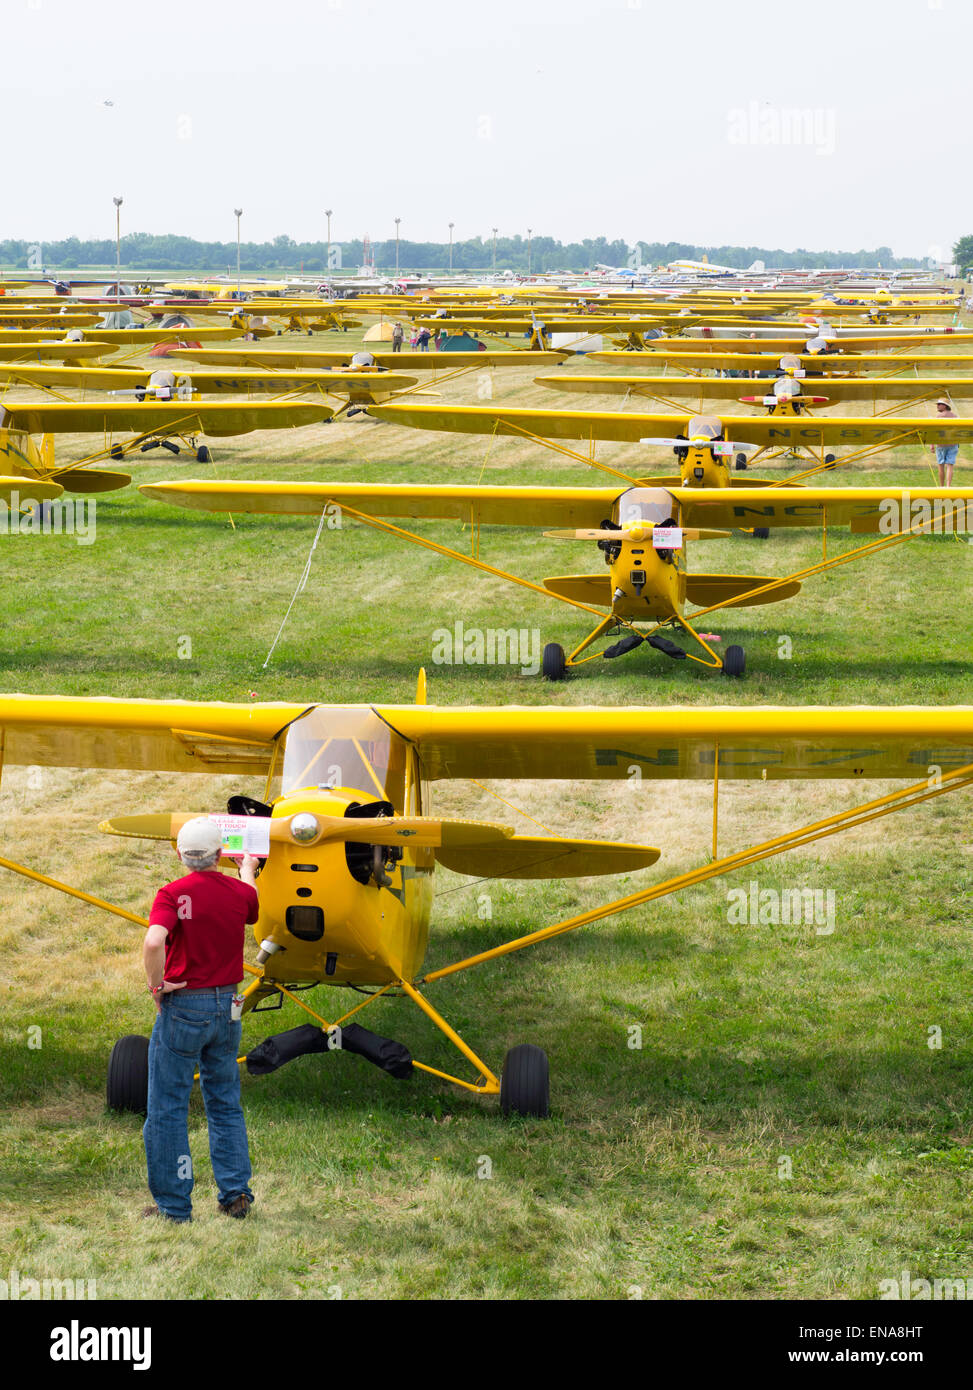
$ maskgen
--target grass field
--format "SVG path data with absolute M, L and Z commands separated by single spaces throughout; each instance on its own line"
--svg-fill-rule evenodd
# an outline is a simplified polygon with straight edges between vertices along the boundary
M 245 1224 L 217 1218 L 200 1100 L 192 1101 L 198 1219 L 184 1232 L 137 1220 L 146 1196 L 139 1120 L 105 1111 L 103 1072 L 115 1037 L 150 1029 L 137 930 L 5 872 L 0 879 L 0 942 L 5 956 L 0 1034 L 0 1277 L 96 1278 L 100 1298 L 381 1298 L 876 1297 L 882 1278 L 973 1277 L 970 931 L 971 858 L 969 801 L 949 797 L 762 866 L 741 881 L 722 879 L 431 988 L 432 1002 L 496 1070 L 509 1045 L 536 1041 L 552 1056 L 552 1119 L 502 1123 L 494 1106 L 426 1077 L 396 1083 L 349 1055 L 312 1056 L 243 1087 L 258 1204 Z M 2 537 L 6 612 L 0 644 L 0 688 L 7 691 L 201 699 L 411 702 L 419 666 L 426 666 L 434 704 L 973 704 L 971 669 L 973 547 L 953 538 L 920 538 L 811 582 L 796 601 L 713 617 L 720 639 L 747 647 L 749 674 L 739 682 L 641 650 L 614 663 L 593 663 L 561 688 L 511 667 L 435 664 L 436 631 L 461 620 L 467 629 L 522 627 L 569 647 L 584 634 L 585 615 L 353 524 L 325 532 L 271 661 L 264 664 L 307 561 L 314 521 L 208 516 L 150 502 L 133 488 L 98 500 L 96 542 Z M 553 782 L 492 789 L 556 832 L 643 840 L 664 850 L 658 867 L 627 878 L 544 884 L 476 883 L 442 872 L 429 963 L 439 965 L 708 859 L 711 804 L 705 785 L 593 786 Z M 229 791 L 262 791 L 239 780 L 8 768 L 0 792 L 4 854 L 142 913 L 174 864 L 167 853 L 102 837 L 95 827 L 106 815 L 174 807 L 220 809 Z M 440 436 L 359 420 L 216 443 L 211 466 L 159 451 L 132 467 L 136 482 L 200 476 L 387 481 L 603 482 L 603 476 L 527 442 Z M 733 849 L 859 801 L 857 785 L 729 784 L 722 797 L 720 850 Z M 731 924 L 727 894 L 755 878 L 761 887 L 833 890 L 836 928 Z M 737 536 L 691 552 L 705 569 L 784 575 L 819 558 L 820 535 L 796 532 L 759 542 Z M 483 557 L 534 580 L 590 566 L 587 549 L 495 527 L 481 537 Z M 451 401 L 555 406 L 560 400 L 519 370 L 476 373 L 441 387 Z M 438 1034 L 406 1001 L 392 1001 L 364 1021 L 437 1066 L 453 1062 Z M 904 485 L 929 480 L 929 456 L 906 450 L 827 479 Z M 481 788 L 439 785 L 435 808 L 497 818 L 503 808 Z M 246 1045 L 304 1020 L 292 1005 L 244 1025 Z M 470 538 L 460 525 L 420 523 L 414 529 L 464 550 Z M 598 459 L 630 467 L 631 447 L 600 445 Z M 618 398 L 563 398 L 564 407 L 618 408 Z M 646 450 L 638 471 L 666 471 L 672 456 Z M 57 457 L 81 458 L 91 443 L 68 439 Z M 312 346 L 348 345 L 348 336 L 326 334 Z M 862 543 L 834 532 L 834 550 Z

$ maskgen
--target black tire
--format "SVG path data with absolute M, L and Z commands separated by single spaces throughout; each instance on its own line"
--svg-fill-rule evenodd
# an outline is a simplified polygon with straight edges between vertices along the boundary
M 550 1090 L 548 1057 L 542 1049 L 532 1044 L 521 1044 L 508 1051 L 504 1060 L 501 1079 L 500 1104 L 502 1115 L 517 1115 L 547 1118 L 549 1114 Z
M 735 455 L 735 466 L 736 470 L 742 471 L 747 469 L 747 457 L 745 453 L 740 452 Z
M 753 529 L 752 535 L 756 539 L 767 540 L 770 536 L 770 528 L 766 527 L 758 527 Z
M 745 653 L 741 645 L 730 645 L 726 650 L 723 661 L 723 673 L 728 676 L 742 676 L 745 671 Z
M 110 1110 L 145 1114 L 147 1109 L 149 1039 L 141 1035 L 126 1035 L 115 1043 L 109 1060 L 107 1076 L 107 1103 Z
M 542 674 L 544 678 L 554 681 L 563 681 L 565 677 L 565 653 L 563 647 L 555 643 L 545 644 L 542 660 Z
M 116 443 L 111 446 L 109 453 L 111 458 L 118 459 L 124 457 L 124 450 L 122 445 Z
M 198 462 L 205 463 L 211 462 L 211 454 L 209 448 L 204 445 L 200 445 L 196 451 L 196 459 Z
M 830 453 L 825 455 L 825 460 L 824 458 L 825 466 L 829 469 L 834 469 L 836 456 Z

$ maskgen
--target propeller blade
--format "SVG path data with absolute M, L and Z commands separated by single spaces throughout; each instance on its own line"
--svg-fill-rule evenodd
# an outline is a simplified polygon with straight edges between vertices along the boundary
M 626 542 L 648 540 L 656 529 L 656 523 L 641 523 L 634 526 L 617 530 L 604 530 L 591 528 L 559 529 L 543 532 L 545 538 L 576 540 L 610 540 Z M 696 540 L 719 539 L 729 537 L 732 533 L 728 531 L 718 530 L 704 530 L 692 528 L 671 528 L 659 527 L 660 533 L 669 530 L 678 531 L 683 539 Z
M 482 845 L 503 841 L 514 834 L 514 828 L 497 823 L 471 820 L 397 816 L 368 818 L 324 815 L 311 811 L 318 824 L 318 833 L 311 839 L 297 842 L 308 845 L 333 842 L 376 844 L 384 846 L 411 845 L 422 848 Z M 120 836 L 165 841 L 175 840 L 182 825 L 204 813 L 196 812 L 167 812 L 115 817 L 102 822 L 98 828 L 103 832 Z M 293 816 L 270 818 L 268 829 L 271 841 L 295 843 L 290 829 Z
M 165 812 L 113 817 L 100 823 L 98 827 L 99 831 L 118 836 L 166 841 L 176 839 L 183 824 L 201 814 L 200 812 L 176 813 Z
M 450 846 L 487 844 L 501 841 L 513 835 L 513 828 L 496 823 L 467 820 L 447 820 L 431 817 L 330 817 L 317 815 L 316 819 L 321 823 L 322 831 L 316 842 L 331 841 L 399 846 L 409 845 L 419 848 L 436 848 Z M 291 839 L 284 827 L 289 824 L 290 818 L 273 821 L 271 839 Z
M 732 441 L 714 440 L 703 437 L 688 438 L 643 437 L 638 442 L 648 445 L 678 448 L 703 447 L 710 447 L 715 455 L 720 456 L 727 455 L 736 451 L 756 448 L 755 444 Z
M 558 529 L 543 532 L 544 538 L 574 540 L 600 540 L 604 539 L 619 540 L 629 539 L 625 532 L 620 530 L 604 530 L 596 528 L 558 528 Z

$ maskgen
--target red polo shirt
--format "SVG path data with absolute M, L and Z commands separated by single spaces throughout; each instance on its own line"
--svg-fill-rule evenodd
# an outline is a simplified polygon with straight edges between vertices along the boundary
M 258 894 L 254 888 L 228 875 L 213 870 L 192 873 L 167 885 L 156 894 L 149 922 L 164 926 L 168 933 L 164 979 L 195 989 L 235 985 L 243 978 L 243 955 L 246 925 L 256 922 L 259 910 Z

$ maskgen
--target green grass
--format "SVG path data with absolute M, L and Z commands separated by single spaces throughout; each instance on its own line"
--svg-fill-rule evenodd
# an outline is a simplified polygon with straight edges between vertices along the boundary
M 324 1054 L 243 1084 L 259 1201 L 246 1224 L 217 1218 L 200 1100 L 193 1099 L 191 1133 L 198 1178 L 196 1222 L 181 1231 L 136 1219 L 146 1197 L 139 1121 L 104 1110 L 104 1069 L 114 1037 L 149 1029 L 136 929 L 6 873 L 0 880 L 0 940 L 5 964 L 0 1017 L 0 1276 L 96 1278 L 100 1297 L 527 1298 L 876 1297 L 881 1278 L 973 1276 L 969 899 L 973 887 L 967 802 L 945 797 L 897 823 L 895 817 L 430 987 L 430 999 L 495 1070 L 513 1043 L 536 1041 L 552 1056 L 552 1119 L 501 1123 L 494 1106 L 426 1075 L 398 1084 L 351 1056 Z M 590 666 L 560 689 L 509 668 L 433 665 L 436 627 L 526 627 L 567 645 L 584 634 L 584 615 L 352 524 L 322 536 L 307 583 L 267 670 L 262 665 L 301 575 L 315 527 L 311 520 L 211 517 L 151 503 L 132 489 L 99 500 L 97 540 L 2 538 L 5 617 L 0 643 L 0 688 L 27 692 L 236 700 L 411 701 L 419 665 L 429 668 L 431 701 L 444 704 L 971 703 L 970 545 L 925 537 L 810 584 L 796 601 L 710 619 L 724 641 L 746 645 L 749 675 L 737 682 L 645 652 Z M 632 795 L 626 785 L 504 784 L 496 790 L 557 831 L 639 839 L 664 849 L 658 868 L 622 879 L 477 885 L 443 872 L 429 955 L 432 968 L 706 860 L 710 833 L 709 788 L 676 783 Z M 218 807 L 240 780 L 46 770 L 6 769 L 0 795 L 3 853 L 143 913 L 173 863 L 164 851 L 106 840 L 95 828 L 104 816 L 168 806 Z M 212 467 L 157 454 L 134 468 L 136 482 L 203 475 L 361 481 L 598 482 L 602 477 L 529 443 L 473 440 L 354 422 L 217 443 Z M 723 793 L 720 850 L 736 848 L 852 803 L 860 787 L 731 784 Z M 832 888 L 838 911 L 833 935 L 805 926 L 731 926 L 726 893 L 754 877 L 764 887 Z M 708 569 L 783 575 L 817 559 L 821 537 L 797 532 L 762 543 L 741 538 L 693 547 L 692 561 Z M 483 531 L 481 554 L 532 579 L 591 567 L 590 551 L 500 528 Z M 420 1059 L 451 1070 L 455 1054 L 407 1000 L 374 1005 L 362 1022 L 407 1044 Z M 914 484 L 928 477 L 928 458 L 907 451 L 828 479 Z M 492 373 L 495 399 L 551 406 L 558 400 L 522 370 Z M 437 787 L 436 809 L 497 817 L 502 808 L 475 787 Z M 304 1019 L 290 1006 L 246 1023 L 246 1046 Z M 415 527 L 462 549 L 470 538 L 458 525 Z M 455 402 L 476 399 L 476 375 L 441 388 Z M 631 450 L 603 445 L 598 457 L 618 464 Z M 89 444 L 70 439 L 58 457 L 81 457 Z M 491 920 L 476 916 L 481 893 L 491 896 Z M 781 635 L 794 643 L 790 661 L 776 656 Z M 311 1001 L 334 1013 L 334 997 L 320 990 Z

